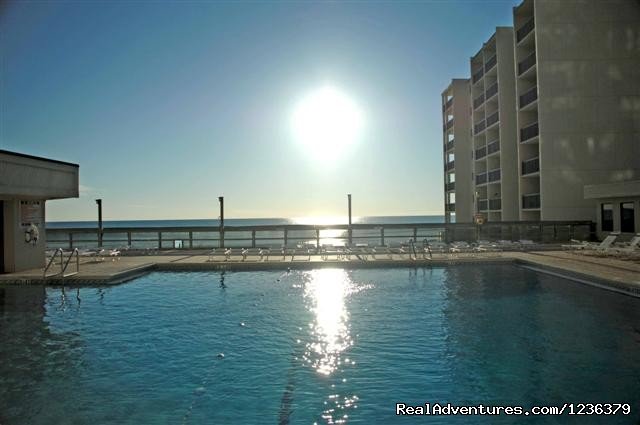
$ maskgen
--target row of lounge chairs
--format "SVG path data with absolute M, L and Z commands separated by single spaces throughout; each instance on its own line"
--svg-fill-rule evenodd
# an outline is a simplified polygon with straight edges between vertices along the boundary
M 245 261 L 249 258 L 258 261 L 268 261 L 272 258 L 282 260 L 291 257 L 291 261 L 298 259 L 311 260 L 312 256 L 319 255 L 322 260 L 350 260 L 354 258 L 362 260 L 375 259 L 394 259 L 394 255 L 400 259 L 411 259 L 415 260 L 420 257 L 424 259 L 431 258 L 434 253 L 453 255 L 460 253 L 487 253 L 513 250 L 540 249 L 539 245 L 530 240 L 510 241 L 481 241 L 471 244 L 462 241 L 449 243 L 429 241 L 425 240 L 422 244 L 416 244 L 410 241 L 395 245 L 382 245 L 370 246 L 366 244 L 359 244 L 342 246 L 330 245 L 323 245 L 318 248 L 313 244 L 299 244 L 294 247 L 282 247 L 274 248 L 270 247 L 252 248 L 216 248 L 209 252 L 207 261 Z
M 640 233 L 636 234 L 629 242 L 619 242 L 620 232 L 611 232 L 602 242 L 596 243 L 585 241 L 571 240 L 572 244 L 562 245 L 562 249 L 574 252 L 617 257 L 624 258 L 636 258 L 640 259 Z
M 78 256 L 82 259 L 86 260 L 86 262 L 103 262 L 107 257 L 113 260 L 119 259 L 121 253 L 121 249 L 105 249 L 102 248 L 98 249 L 78 249 Z M 45 252 L 47 264 L 51 259 L 51 258 L 58 254 L 59 250 L 47 250 Z M 64 251 L 63 249 L 62 253 L 64 258 L 67 258 L 73 254 L 73 251 Z

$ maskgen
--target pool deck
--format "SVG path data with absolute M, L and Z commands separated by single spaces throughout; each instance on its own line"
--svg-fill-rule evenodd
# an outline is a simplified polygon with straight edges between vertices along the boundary
M 350 259 L 338 259 L 334 256 L 323 260 L 320 255 L 288 257 L 271 255 L 269 260 L 261 260 L 257 257 L 250 256 L 244 261 L 237 257 L 232 257 L 229 261 L 219 258 L 214 261 L 208 261 L 209 257 L 205 251 L 169 251 L 156 255 L 123 256 L 116 259 L 107 258 L 100 262 L 83 260 L 78 274 L 62 278 L 58 276 L 43 278 L 43 268 L 0 275 L 0 284 L 42 284 L 75 286 L 119 284 L 153 271 L 199 271 L 224 270 L 233 271 L 256 270 L 306 269 L 322 267 L 360 268 L 405 267 L 438 267 L 459 264 L 513 263 L 547 273 L 557 275 L 591 285 L 637 297 L 640 297 L 640 261 L 632 261 L 603 256 L 565 251 L 524 251 L 484 253 L 434 254 L 432 259 L 423 259 L 411 260 L 407 254 L 372 258 L 352 255 Z M 75 264 L 70 264 L 69 272 L 75 271 Z

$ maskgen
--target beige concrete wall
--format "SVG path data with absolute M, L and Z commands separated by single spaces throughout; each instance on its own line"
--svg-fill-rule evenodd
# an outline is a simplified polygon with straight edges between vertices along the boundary
M 53 199 L 75 197 L 79 197 L 79 169 L 75 165 L 0 152 L 0 199 L 13 199 L 17 198 L 26 199 Z
M 454 79 L 452 83 L 454 95 L 454 125 L 455 149 L 456 199 L 456 223 L 472 222 L 473 214 L 472 155 L 472 150 L 470 138 L 470 92 L 468 79 Z
M 535 0 L 534 4 L 539 98 L 538 105 L 540 136 L 540 168 L 541 218 L 545 220 L 596 219 L 597 201 L 583 198 L 583 186 L 591 184 L 600 184 L 640 178 L 640 3 L 628 0 L 596 1 L 577 1 Z
M 38 224 L 39 233 L 39 237 L 36 244 L 25 242 L 25 227 L 21 224 L 20 204 L 20 200 L 4 200 L 4 234 L 5 272 L 12 272 L 44 267 L 45 257 L 46 238 L 45 221 L 45 201 L 41 199 L 40 210 L 42 222 Z

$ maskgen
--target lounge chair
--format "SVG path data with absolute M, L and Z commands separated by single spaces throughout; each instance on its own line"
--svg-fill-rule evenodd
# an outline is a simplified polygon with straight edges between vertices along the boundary
M 612 254 L 616 256 L 635 256 L 635 254 L 640 254 L 640 233 L 637 233 L 626 245 L 618 247 L 613 247 L 605 249 L 604 252 L 608 254 Z
M 315 253 L 316 249 L 315 245 L 306 243 L 296 245 L 296 247 L 292 249 L 291 254 L 291 261 L 293 261 L 296 255 L 301 256 L 307 256 L 307 260 L 310 261 L 311 259 L 311 254 Z
M 375 255 L 387 255 L 389 259 L 392 259 L 392 253 L 388 245 L 379 245 L 371 248 L 371 254 L 374 259 L 377 259 Z
M 82 258 L 86 258 L 90 259 L 89 262 L 100 262 L 104 261 L 105 254 L 105 250 L 103 249 L 84 249 L 78 251 L 78 256 Z
M 620 232 L 611 232 L 603 241 L 599 243 L 595 243 L 584 241 L 571 240 L 572 244 L 568 244 L 561 245 L 563 250 L 579 250 L 577 251 L 586 250 L 590 250 L 603 251 L 611 247 L 617 238 L 620 234 Z

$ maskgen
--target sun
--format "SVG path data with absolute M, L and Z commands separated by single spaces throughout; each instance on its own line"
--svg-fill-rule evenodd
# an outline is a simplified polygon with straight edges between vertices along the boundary
M 334 159 L 359 140 L 363 129 L 364 117 L 360 108 L 350 97 L 335 87 L 327 85 L 308 94 L 295 106 L 292 116 L 291 122 L 294 139 L 315 159 L 324 160 Z

